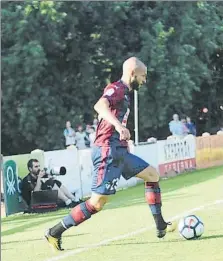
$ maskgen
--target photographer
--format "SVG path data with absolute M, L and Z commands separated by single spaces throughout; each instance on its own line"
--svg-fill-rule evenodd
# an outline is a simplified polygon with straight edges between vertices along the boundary
M 47 174 L 45 170 L 40 171 L 40 164 L 38 160 L 36 159 L 30 159 L 27 164 L 28 170 L 30 171 L 28 175 L 22 180 L 21 188 L 22 196 L 26 203 L 27 203 L 28 207 L 30 207 L 31 201 L 31 193 L 34 191 L 49 190 L 57 190 L 58 192 L 58 198 L 62 200 L 68 207 L 72 207 L 78 204 L 75 201 L 75 196 L 71 193 L 69 192 L 65 186 L 63 186 L 61 182 L 57 180 L 52 176 L 48 174 Z

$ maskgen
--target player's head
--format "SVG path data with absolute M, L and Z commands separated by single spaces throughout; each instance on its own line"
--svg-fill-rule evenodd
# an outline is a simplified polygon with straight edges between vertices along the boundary
M 39 174 L 40 170 L 40 164 L 38 160 L 36 159 L 30 159 L 27 164 L 28 170 L 29 170 L 31 174 L 33 174 L 37 176 Z
M 147 72 L 147 68 L 144 63 L 139 60 L 139 59 L 135 57 L 132 57 L 128 59 L 123 63 L 123 76 L 122 78 L 126 80 L 132 90 L 138 90 L 140 86 L 146 83 Z

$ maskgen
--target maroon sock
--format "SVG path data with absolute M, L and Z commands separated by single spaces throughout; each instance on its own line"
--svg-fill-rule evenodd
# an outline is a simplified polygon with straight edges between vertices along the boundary
M 156 225 L 157 229 L 162 229 L 166 228 L 166 223 L 163 218 L 162 216 L 161 209 L 162 204 L 161 199 L 161 193 L 160 189 L 159 184 L 158 182 L 146 182 L 145 185 L 145 195 L 147 203 L 148 203 L 154 218 Z

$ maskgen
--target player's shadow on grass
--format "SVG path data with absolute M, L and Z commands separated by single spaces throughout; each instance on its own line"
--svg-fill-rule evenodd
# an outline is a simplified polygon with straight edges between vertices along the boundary
M 179 241 L 179 239 L 177 240 L 178 239 L 174 240 L 161 240 L 160 242 L 164 243 L 173 242 L 182 242 L 180 243 L 184 242 L 199 241 L 211 239 L 223 238 L 223 234 L 219 234 L 221 235 L 215 235 L 205 236 L 201 236 L 200 238 L 189 240 L 185 240 L 182 238 L 181 240 L 181 237 Z
M 221 235 L 215 235 L 207 236 L 203 236 L 200 238 L 193 240 L 186 240 L 182 238 L 170 240 L 166 239 L 161 240 L 157 239 L 156 241 L 152 241 L 134 242 L 130 242 L 116 243 L 106 244 L 102 246 L 104 247 L 109 247 L 117 245 L 117 246 L 130 245 L 138 245 L 151 244 L 174 243 L 178 243 L 182 244 L 184 242 L 198 241 L 212 239 L 223 238 L 223 234 Z M 134 240 L 133 238 L 132 240 Z
M 200 238 L 198 239 L 201 240 L 214 239 L 219 238 L 223 238 L 223 234 L 221 235 L 213 235 L 207 236 L 203 236 Z
M 199 241 L 211 239 L 223 238 L 223 234 L 219 235 L 214 235 L 206 236 L 202 236 L 199 238 L 190 240 L 186 240 L 182 238 L 170 240 L 160 240 L 159 243 L 167 243 L 171 242 L 180 243 L 184 242 Z M 147 242 L 150 243 L 156 243 L 154 242 Z

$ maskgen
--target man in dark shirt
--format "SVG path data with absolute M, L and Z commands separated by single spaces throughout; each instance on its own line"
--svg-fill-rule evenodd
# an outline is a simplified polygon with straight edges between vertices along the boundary
M 37 191 L 41 190 L 41 179 L 44 175 L 44 173 L 40 173 L 40 165 L 39 161 L 35 159 L 30 159 L 27 165 L 28 169 L 31 172 L 22 180 L 21 187 L 21 193 L 23 198 L 26 202 L 28 206 L 30 206 L 31 200 L 31 194 L 33 191 Z
M 77 205 L 77 203 L 75 199 L 75 196 L 67 190 L 65 186 L 63 186 L 61 182 L 55 179 L 50 175 L 46 174 L 45 171 L 41 171 L 40 168 L 40 164 L 38 160 L 36 159 L 30 159 L 27 164 L 28 170 L 31 172 L 22 180 L 21 189 L 21 193 L 23 198 L 26 202 L 28 206 L 29 207 L 30 207 L 31 199 L 31 195 L 33 191 L 48 190 L 48 189 L 53 190 L 57 190 L 58 192 L 58 198 L 62 200 L 68 207 L 72 207 L 76 205 Z
M 90 199 L 72 209 L 70 215 L 64 217 L 62 221 L 47 231 L 46 230 L 45 236 L 49 243 L 57 250 L 63 250 L 61 246 L 61 237 L 62 233 L 71 227 L 76 226 L 88 219 L 94 214 L 101 210 L 107 201 L 109 195 L 116 193 L 117 186 L 121 175 L 126 179 L 133 177 L 142 178 L 145 182 L 145 196 L 154 218 L 157 229 L 157 237 L 161 238 L 165 236 L 166 232 L 175 230 L 175 224 L 165 222 L 162 216 L 161 209 L 161 194 L 159 184 L 159 175 L 156 169 L 140 158 L 128 152 L 128 141 L 130 138 L 130 133 L 126 126 L 127 121 L 129 114 L 130 101 L 129 92 L 133 90 L 138 90 L 139 87 L 146 82 L 147 68 L 139 59 L 132 57 L 123 63 L 123 73 L 122 78 L 118 81 L 110 84 L 106 87 L 102 96 L 94 107 L 98 114 L 100 119 L 96 133 L 95 145 L 92 149 L 92 158 L 94 167 L 92 187 L 92 194 Z

